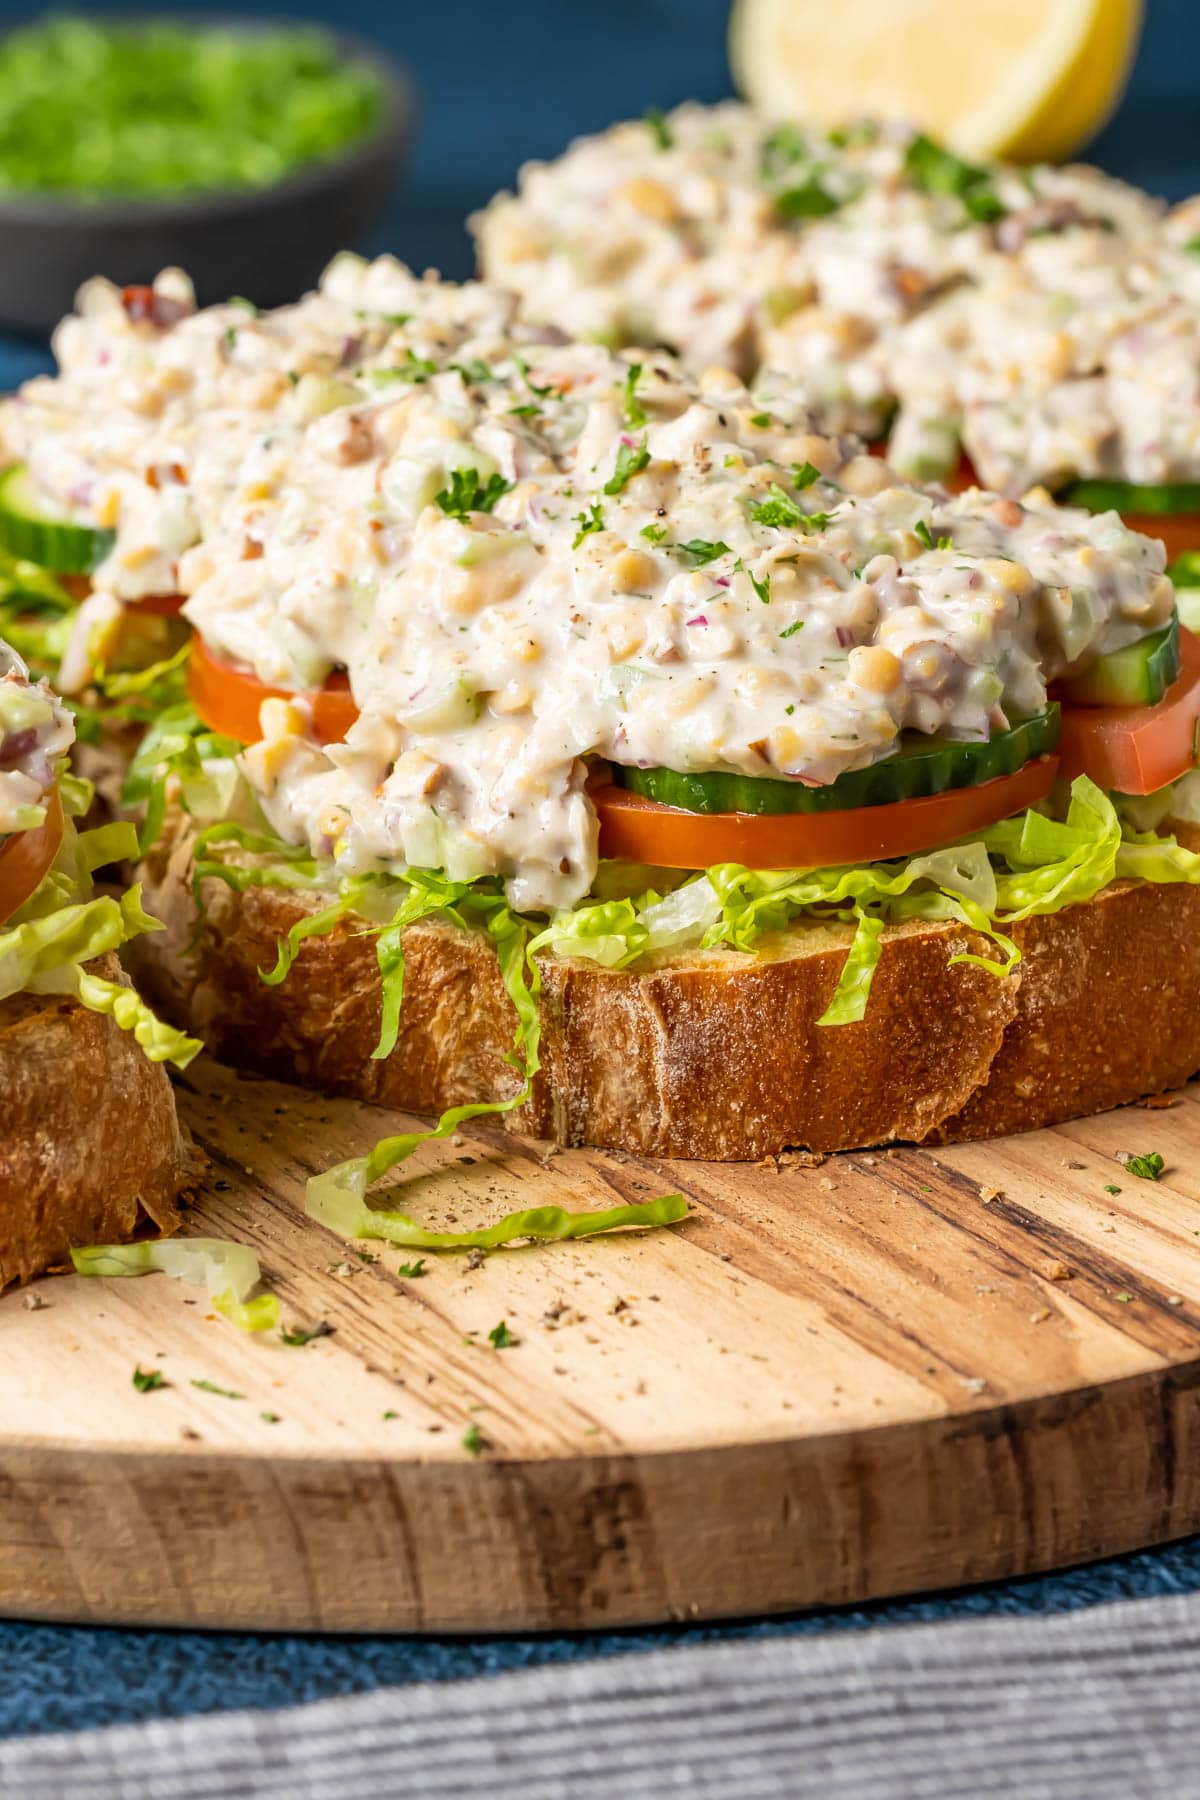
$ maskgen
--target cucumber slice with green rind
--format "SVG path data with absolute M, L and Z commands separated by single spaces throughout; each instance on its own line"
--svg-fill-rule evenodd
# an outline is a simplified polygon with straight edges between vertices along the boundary
M 0 474 L 0 542 L 12 553 L 58 573 L 89 574 L 110 552 L 116 536 L 112 531 L 93 528 L 49 511 L 34 489 L 24 466 L 16 463 Z
M 1166 571 L 1167 576 L 1177 590 L 1185 590 L 1200 589 L 1200 551 L 1185 551 L 1171 562 Z
M 684 773 L 662 768 L 613 767 L 614 780 L 629 790 L 658 801 L 698 813 L 821 813 L 892 803 L 977 784 L 1015 772 L 1033 758 L 1054 750 L 1060 735 L 1059 706 L 1052 702 L 1046 709 L 981 742 L 960 742 L 905 733 L 896 753 L 870 767 L 848 772 L 827 786 L 812 788 L 798 781 L 720 773 Z
M 1082 674 L 1063 684 L 1063 696 L 1068 702 L 1089 705 L 1137 706 L 1157 704 L 1178 677 L 1181 667 L 1180 626 L 1177 612 L 1164 627 L 1119 650 L 1102 655 Z
M 1089 480 L 1073 483 L 1056 496 L 1061 504 L 1081 507 L 1095 513 L 1115 510 L 1123 514 L 1164 516 L 1200 512 L 1200 483 L 1138 484 L 1115 481 Z

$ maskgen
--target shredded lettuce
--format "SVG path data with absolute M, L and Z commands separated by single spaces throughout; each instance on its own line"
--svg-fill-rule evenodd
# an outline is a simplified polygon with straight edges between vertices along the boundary
M 257 1258 L 249 1247 L 233 1241 L 199 1237 L 86 1247 L 70 1251 L 76 1273 L 86 1277 L 134 1277 L 158 1271 L 189 1284 L 206 1286 L 215 1308 L 242 1330 L 255 1333 L 272 1329 L 279 1323 L 280 1301 L 271 1291 L 252 1294 L 262 1278 Z
M 234 805 L 240 782 L 235 757 L 243 748 L 236 740 L 205 730 L 190 702 L 182 701 L 159 710 L 145 733 L 130 764 L 121 793 L 125 805 L 145 808 L 140 841 L 143 856 L 159 838 L 165 817 L 168 782 L 173 777 L 179 782 L 186 810 L 199 821 L 224 819 Z
M 90 1011 L 110 1015 L 121 1029 L 130 1032 L 149 1058 L 185 1068 L 201 1048 L 198 1041 L 161 1022 L 134 990 L 100 977 L 87 964 L 138 936 L 163 927 L 143 909 L 139 884 L 124 891 L 120 898 L 93 894 L 93 870 L 137 854 L 137 835 L 131 824 L 116 822 L 79 833 L 72 822 L 90 805 L 91 784 L 62 772 L 58 777 L 65 817 L 64 835 L 53 865 L 33 895 L 0 928 L 0 1000 L 22 991 L 69 994 Z
M 76 603 L 54 575 L 32 563 L 0 549 L 0 636 L 23 657 L 34 676 L 52 678 L 57 674 L 69 639 Z
M 1120 877 L 1156 882 L 1200 882 L 1200 857 L 1168 838 L 1133 829 L 1137 814 L 1119 813 L 1113 799 L 1082 775 L 1073 782 L 1064 819 L 1039 806 L 1000 823 L 959 844 L 889 863 L 795 871 L 756 871 L 728 863 L 683 879 L 666 895 L 651 885 L 636 894 L 600 879 L 613 897 L 588 901 L 539 925 L 511 914 L 497 878 L 456 882 L 432 870 L 358 876 L 341 881 L 327 906 L 297 923 L 280 944 L 275 966 L 263 979 L 284 980 L 304 939 L 331 931 L 341 922 L 376 934 L 384 1002 L 377 1056 L 386 1057 L 397 1043 L 404 977 L 402 931 L 419 919 L 434 917 L 493 930 L 493 920 L 525 934 L 524 963 L 534 980 L 540 954 L 584 958 L 617 970 L 658 952 L 726 947 L 751 954 L 766 936 L 805 918 L 850 923 L 855 928 L 838 981 L 820 1023 L 833 1027 L 864 1017 L 887 923 L 909 920 L 956 922 L 991 945 L 991 952 L 956 949 L 950 962 L 972 964 L 1000 979 L 1016 968 L 1021 954 L 1007 926 L 1089 900 Z M 268 834 L 228 823 L 200 832 L 195 882 L 215 875 L 237 888 L 265 885 L 328 890 L 336 875 L 306 853 Z M 661 881 L 666 872 L 636 869 L 622 874 Z M 230 862 L 231 849 L 255 860 Z M 1178 802 L 1186 817 L 1189 793 Z
M 99 977 L 85 968 L 76 965 L 77 997 L 89 1011 L 111 1015 L 121 1030 L 131 1032 L 147 1058 L 154 1063 L 168 1061 L 181 1070 L 187 1067 L 201 1049 L 201 1042 L 160 1020 L 135 990 Z
M 554 1205 L 510 1213 L 486 1228 L 457 1232 L 439 1232 L 423 1228 L 407 1215 L 368 1208 L 360 1191 L 330 1183 L 323 1177 L 310 1184 L 306 1207 L 307 1215 L 344 1238 L 377 1239 L 403 1247 L 435 1251 L 473 1248 L 488 1249 L 503 1247 L 518 1241 L 577 1239 L 615 1230 L 666 1226 L 687 1218 L 688 1206 L 680 1194 L 665 1195 L 651 1201 L 590 1212 L 569 1212 Z
M 1138 833 L 1094 783 L 1082 776 L 1073 783 L 1065 818 L 1036 807 L 959 844 L 889 863 L 794 871 L 755 871 L 728 863 L 683 879 L 665 895 L 654 887 L 587 902 L 541 926 L 511 911 L 497 877 L 462 882 L 426 869 L 336 879 L 336 870 L 265 832 L 235 822 L 210 825 L 198 835 L 195 882 L 214 875 L 240 890 L 263 884 L 332 893 L 328 904 L 305 917 L 279 943 L 275 968 L 259 972 L 269 984 L 285 980 L 304 941 L 346 924 L 376 938 L 382 997 L 377 1058 L 390 1056 L 398 1040 L 404 985 L 403 931 L 419 920 L 433 917 L 490 934 L 517 1021 L 512 1060 L 522 1079 L 507 1099 L 451 1107 L 431 1129 L 398 1134 L 309 1181 L 308 1212 L 346 1235 L 381 1236 L 414 1248 L 486 1246 L 530 1235 L 580 1235 L 612 1225 L 570 1223 L 608 1215 L 565 1215 L 553 1209 L 515 1215 L 477 1233 L 427 1233 L 405 1214 L 370 1208 L 366 1191 L 426 1143 L 447 1137 L 468 1119 L 509 1112 L 528 1101 L 539 1066 L 539 954 L 586 958 L 617 969 L 662 950 L 729 948 L 751 954 L 766 936 L 805 918 L 854 924 L 851 942 L 821 1026 L 845 1025 L 864 1018 L 887 923 L 909 920 L 957 922 L 990 945 L 993 954 L 957 947 L 949 962 L 972 964 L 1001 979 L 1018 964 L 1021 950 L 1004 927 L 1088 900 L 1118 878 L 1200 884 L 1200 856 L 1150 832 Z M 636 1222 L 672 1222 L 656 1215 Z
M 468 1119 L 509 1113 L 529 1100 L 540 1065 L 539 973 L 530 955 L 531 930 L 527 922 L 513 913 L 500 893 L 446 882 L 444 878 L 414 871 L 411 892 L 390 924 L 380 930 L 377 942 L 383 987 L 380 1040 L 373 1055 L 386 1057 L 396 1045 L 404 972 L 402 930 L 422 917 L 441 916 L 482 926 L 492 938 L 505 988 L 517 1016 L 511 1060 L 522 1079 L 516 1090 L 504 1100 L 470 1103 L 447 1109 L 433 1128 L 383 1138 L 367 1156 L 347 1160 L 308 1182 L 308 1207 L 336 1207 L 350 1201 L 365 1208 L 365 1189 L 406 1160 L 423 1144 L 446 1138 Z

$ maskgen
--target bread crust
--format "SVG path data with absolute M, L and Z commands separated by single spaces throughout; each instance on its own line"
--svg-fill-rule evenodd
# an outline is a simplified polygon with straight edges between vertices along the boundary
M 126 1240 L 148 1220 L 166 1234 L 179 1224 L 177 1197 L 194 1170 L 194 1155 L 180 1133 L 171 1086 L 163 1066 L 149 1062 L 135 1041 L 109 1017 L 90 1012 L 71 997 L 22 993 L 0 1002 L 0 1287 L 27 1280 L 66 1260 L 71 1246 Z M 90 966 L 108 980 L 126 980 L 114 955 L 107 955 Z
M 611 971 L 579 958 L 542 961 L 542 1067 L 531 1102 L 507 1118 L 510 1128 L 571 1144 L 617 1147 L 640 1155 L 728 1160 L 756 1159 L 793 1146 L 828 1152 L 897 1140 L 948 1141 L 1024 1130 L 1099 1111 L 1182 1082 L 1200 1069 L 1200 888 L 1121 883 L 1087 903 L 1013 928 L 1024 959 L 1005 980 L 949 959 L 960 948 L 988 953 L 987 942 L 960 925 L 911 922 L 887 927 L 865 1019 L 840 1028 L 816 1025 L 837 983 L 851 935 L 848 924 L 802 923 L 765 941 L 753 957 L 729 950 L 676 954 L 635 970 Z M 178 820 L 142 872 L 148 903 L 168 929 L 138 942 L 137 976 L 161 1010 L 199 1035 L 218 1057 L 307 1085 L 421 1113 L 513 1094 L 517 1080 L 506 1059 L 516 1020 L 483 935 L 429 922 L 409 929 L 401 1037 L 387 1061 L 373 1062 L 380 998 L 373 940 L 341 925 L 327 937 L 306 940 L 285 983 L 266 987 L 257 972 L 274 961 L 277 939 L 321 901 L 297 892 L 204 882 L 205 922 L 196 945 L 190 838 Z M 1200 829 L 1178 825 L 1179 840 L 1200 849 Z

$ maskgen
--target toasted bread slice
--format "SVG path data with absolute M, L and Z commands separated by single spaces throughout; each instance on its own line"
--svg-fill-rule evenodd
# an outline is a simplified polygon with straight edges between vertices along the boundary
M 177 1196 L 192 1171 L 192 1156 L 180 1132 L 169 1078 L 110 1017 L 90 1012 L 71 997 L 20 993 L 0 1002 L 0 1289 L 65 1261 L 71 1246 L 126 1240 L 146 1221 L 169 1233 L 178 1223 Z M 107 980 L 124 980 L 115 956 L 108 955 L 91 966 Z
M 947 1141 L 1023 1130 L 1106 1109 L 1185 1081 L 1200 1068 L 1200 888 L 1119 883 L 1090 902 L 1013 928 L 1024 959 L 1007 979 L 949 959 L 961 947 L 987 953 L 987 943 L 957 924 L 906 923 L 887 927 L 866 1017 L 855 1025 L 817 1025 L 836 985 L 852 932 L 847 924 L 802 923 L 765 941 L 754 956 L 727 950 L 666 955 L 633 970 L 612 971 L 580 959 L 545 958 L 542 970 L 542 1067 L 531 1102 L 507 1119 L 511 1128 L 568 1143 L 613 1146 L 644 1155 L 730 1160 L 758 1158 L 794 1146 L 824 1152 L 902 1139 Z M 387 1061 L 372 1061 L 381 1005 L 373 939 L 344 928 L 305 942 L 285 983 L 268 988 L 257 972 L 274 961 L 277 939 L 320 902 L 292 891 L 204 882 L 205 922 L 196 947 L 190 841 L 178 820 L 142 872 L 148 903 L 169 928 L 134 945 L 139 977 L 159 1009 L 200 1036 L 221 1058 L 319 1088 L 422 1113 L 513 1094 L 516 1076 L 505 1058 L 516 1023 L 486 938 L 442 923 L 417 925 L 406 934 L 407 972 L 399 1042 Z M 1200 848 L 1200 830 L 1180 824 L 1179 840 Z

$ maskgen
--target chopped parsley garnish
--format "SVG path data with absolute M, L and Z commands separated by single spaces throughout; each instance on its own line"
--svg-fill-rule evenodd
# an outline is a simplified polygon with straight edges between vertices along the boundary
M 1007 209 L 996 194 L 989 171 L 966 162 L 924 134 L 916 134 L 907 148 L 905 158 L 905 168 L 915 186 L 930 194 L 954 196 L 960 200 L 971 218 L 981 223 L 992 223 L 1007 216 Z
M 231 324 L 225 328 L 222 334 L 222 342 L 226 352 L 232 352 L 236 345 L 238 334 L 237 327 Z
M 764 604 L 769 604 L 771 597 L 771 578 L 769 574 L 761 578 L 756 577 L 746 565 L 743 559 L 739 557 L 734 566 L 736 572 L 743 573 L 747 576 L 758 599 Z
M 539 398 L 545 398 L 552 395 L 561 397 L 561 390 L 555 388 L 553 384 L 541 385 L 536 384 L 531 378 L 528 365 L 524 357 L 517 355 L 514 360 L 529 392 Z
M 437 504 L 447 516 L 464 519 L 471 513 L 490 513 L 500 497 L 509 491 L 513 484 L 496 472 L 489 476 L 486 482 L 481 484 L 478 470 L 469 467 L 453 469 L 450 473 L 450 485 L 435 496 Z
M 461 1440 L 462 1447 L 473 1457 L 477 1457 L 481 1452 L 484 1446 L 483 1435 L 477 1422 L 472 1422 L 463 1433 Z
M 165 1388 L 170 1385 L 160 1371 L 154 1370 L 146 1371 L 136 1365 L 132 1375 L 132 1384 L 138 1393 L 145 1393 Z
M 488 1339 L 492 1346 L 498 1350 L 515 1346 L 519 1342 L 509 1329 L 507 1322 L 502 1320 L 488 1333 Z
M 651 523 L 642 528 L 639 535 L 655 546 L 661 543 L 666 534 L 666 527 L 656 523 Z M 1197 720 L 1197 728 L 1200 729 L 1200 720 Z
M 1184 243 L 1182 247 L 1186 254 L 1196 256 L 1200 256 L 1200 233 L 1190 238 Z
M 634 363 L 629 366 L 622 389 L 622 406 L 625 423 L 634 428 L 644 427 L 647 422 L 647 415 L 644 407 L 637 396 L 637 386 L 642 373 L 642 364 Z
M 804 628 L 804 620 L 796 620 L 789 626 L 783 630 L 778 634 L 781 639 L 787 639 L 794 635 Z
M 414 1279 L 422 1277 L 427 1273 L 426 1262 L 423 1257 L 413 1262 L 402 1263 L 398 1266 L 397 1273 L 402 1277 L 408 1279 Z
M 177 9 L 177 17 L 99 18 L 91 7 L 75 6 L 5 35 L 0 64 L 4 102 L 0 141 L 0 183 L 5 193 L 38 191 L 136 204 L 142 195 L 166 199 L 185 193 L 265 190 L 304 165 L 317 167 L 365 137 L 390 108 L 385 84 L 373 66 L 326 31 L 305 24 L 263 20 L 247 30 Z
M 621 493 L 632 477 L 648 466 L 650 458 L 645 435 L 635 448 L 622 443 L 618 449 L 613 476 L 604 484 L 603 492 L 607 495 L 614 496 Z
M 321 1337 L 332 1335 L 332 1329 L 322 1321 L 312 1328 L 294 1327 L 289 1329 L 281 1327 L 280 1334 L 281 1342 L 290 1347 L 302 1347 Z
M 245 1400 L 246 1394 L 237 1391 L 225 1389 L 205 1379 L 193 1379 L 190 1384 L 192 1387 L 213 1395 L 234 1400 Z
M 450 362 L 446 367 L 459 373 L 466 385 L 489 383 L 495 379 L 492 371 L 488 364 L 481 359 L 476 358 L 464 363 Z
M 1110 1183 L 1104 1185 L 1104 1190 L 1107 1194 L 1114 1195 L 1120 1194 L 1122 1190 L 1119 1185 Z
M 538 405 L 531 403 L 514 406 L 508 409 L 508 415 L 528 418 L 541 416 L 541 409 Z
M 388 1409 L 383 1412 L 382 1417 L 384 1421 L 396 1420 L 400 1415 L 395 1409 Z
M 413 316 L 411 313 L 392 313 L 380 315 L 382 322 L 392 328 L 400 328 L 410 322 Z M 370 315 L 362 312 L 359 316 L 365 317 Z
M 806 531 L 816 531 L 824 529 L 831 521 L 832 515 L 821 512 L 806 514 L 793 498 L 786 493 L 778 484 L 772 484 L 766 499 L 755 504 L 751 510 L 751 518 L 755 523 L 776 528 L 796 528 Z
M 281 1415 L 271 1411 L 262 1411 L 259 1416 L 261 1421 L 269 1424 L 273 1424 L 281 1422 Z
M 935 540 L 926 521 L 920 519 L 913 528 L 914 534 L 925 547 L 930 550 L 945 550 L 953 547 L 952 538 L 948 535 L 939 535 Z
M 713 541 L 698 539 L 694 539 L 677 544 L 675 548 L 692 558 L 697 565 L 705 565 L 728 553 L 730 547 L 722 541 Z
M 760 412 L 751 416 L 750 422 L 757 427 L 762 428 L 769 428 L 773 423 L 773 415 L 768 412 Z
M 572 549 L 577 549 L 586 536 L 605 528 L 605 521 L 602 509 L 598 502 L 592 502 L 587 509 L 574 516 L 579 529 L 572 543 Z
M 657 148 L 664 151 L 672 148 L 674 140 L 662 109 L 657 107 L 650 107 L 643 113 L 644 122 L 651 133 Z
M 1121 1158 L 1123 1165 L 1130 1174 L 1142 1179 L 1156 1181 L 1160 1179 L 1165 1167 L 1163 1156 L 1158 1151 L 1144 1154 L 1128 1155 Z
M 777 214 L 784 219 L 813 218 L 824 217 L 837 210 L 841 204 L 840 200 L 827 189 L 816 175 L 811 175 L 802 182 L 787 188 L 775 195 L 774 204 Z
M 790 123 L 784 123 L 777 126 L 764 138 L 760 152 L 760 169 L 763 176 L 769 178 L 776 176 L 790 165 L 808 159 L 810 153 L 808 141 L 798 127 Z
M 803 463 L 792 466 L 792 475 L 793 485 L 799 490 L 803 490 L 810 486 L 820 478 L 820 472 L 809 460 Z
M 259 309 L 253 301 L 243 296 L 237 295 L 230 297 L 227 302 L 229 306 L 237 308 L 247 313 L 252 317 L 257 317 Z
M 419 385 L 425 383 L 438 372 L 436 363 L 432 359 L 418 357 L 410 347 L 406 347 L 404 361 L 394 369 L 381 369 L 372 371 L 373 380 L 388 379 L 402 379 Z

